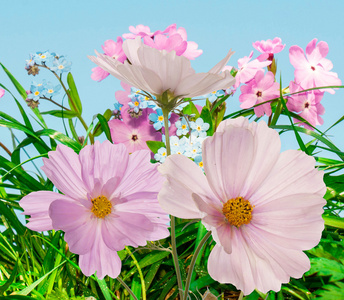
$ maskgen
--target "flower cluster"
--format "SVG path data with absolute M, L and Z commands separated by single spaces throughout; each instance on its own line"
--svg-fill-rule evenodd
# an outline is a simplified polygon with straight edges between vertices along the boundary
M 42 52 L 37 52 L 34 54 L 30 54 L 30 59 L 26 61 L 25 69 L 27 70 L 29 75 L 35 75 L 39 74 L 39 68 L 42 67 L 49 69 L 57 74 L 61 74 L 65 72 L 69 72 L 71 69 L 71 62 L 67 61 L 64 56 L 57 55 L 56 53 L 47 51 Z

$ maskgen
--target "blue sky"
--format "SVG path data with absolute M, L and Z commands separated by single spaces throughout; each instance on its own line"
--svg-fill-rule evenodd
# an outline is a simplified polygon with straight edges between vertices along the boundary
M 249 54 L 252 49 L 252 42 L 280 37 L 287 47 L 277 56 L 278 74 L 282 73 L 283 87 L 287 86 L 293 78 L 293 68 L 289 62 L 288 49 L 293 45 L 298 45 L 303 48 L 314 38 L 325 41 L 329 44 L 330 51 L 327 58 L 331 60 L 340 79 L 344 80 L 344 59 L 343 55 L 344 37 L 342 30 L 344 23 L 342 13 L 344 9 L 344 2 L 340 0 L 332 0 L 329 4 L 319 0 L 289 1 L 190 1 L 186 0 L 165 1 L 112 1 L 108 0 L 88 1 L 73 0 L 47 1 L 18 0 L 14 1 L 2 1 L 0 15 L 0 60 L 12 73 L 27 90 L 35 78 L 27 75 L 24 69 L 25 60 L 29 58 L 29 54 L 38 51 L 50 50 L 66 56 L 73 63 L 72 70 L 84 107 L 83 117 L 89 124 L 94 114 L 103 112 L 108 108 L 113 108 L 114 94 L 120 87 L 119 82 L 116 78 L 110 77 L 100 83 L 92 81 L 90 77 L 94 64 L 86 57 L 93 54 L 95 49 L 101 52 L 101 45 L 108 39 L 113 39 L 127 32 L 130 25 L 144 24 L 150 26 L 152 31 L 165 29 L 168 25 L 175 23 L 187 30 L 188 40 L 195 41 L 204 52 L 192 64 L 197 72 L 205 72 L 226 55 L 227 51 L 231 48 L 236 52 L 228 64 L 236 66 L 238 59 Z M 322 102 L 326 110 L 324 117 L 325 124 L 318 129 L 325 130 L 344 114 L 344 90 L 338 90 L 334 96 L 326 92 Z M 0 99 L 0 110 L 19 117 L 16 107 L 8 94 Z M 332 140 L 339 147 L 344 149 L 343 128 L 341 124 L 329 132 L 334 136 Z M 283 149 L 297 148 L 297 144 L 291 135 L 282 136 Z M 228 110 L 233 111 L 239 109 L 238 94 L 228 102 Z M 50 118 L 48 122 L 52 128 L 63 131 L 63 127 L 60 119 Z M 6 129 L 0 127 L 0 140 L 10 147 L 9 135 Z M 0 70 L 0 82 L 13 91 L 11 84 L 4 73 Z M 43 69 L 38 78 L 54 81 L 53 76 Z M 41 110 L 51 110 L 51 106 L 41 101 Z M 278 124 L 287 124 L 287 119 L 281 119 Z M 80 135 L 85 133 L 79 125 Z M 23 138 L 22 134 L 18 133 L 18 138 Z

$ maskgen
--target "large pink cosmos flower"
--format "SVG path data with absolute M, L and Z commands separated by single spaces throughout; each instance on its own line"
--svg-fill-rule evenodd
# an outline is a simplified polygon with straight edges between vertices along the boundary
M 161 187 L 162 181 L 161 175 L 156 171 L 156 166 L 150 163 L 150 152 L 145 150 L 138 151 L 130 155 L 124 145 L 114 145 L 107 141 L 101 144 L 97 141 L 94 145 L 89 145 L 82 149 L 78 155 L 71 149 L 63 145 L 58 145 L 55 151 L 49 152 L 49 159 L 43 159 L 45 164 L 42 168 L 46 175 L 63 194 L 46 191 L 33 192 L 26 196 L 19 203 L 24 209 L 24 214 L 31 216 L 27 227 L 33 230 L 42 231 L 54 229 L 65 231 L 65 238 L 71 252 L 79 254 L 79 265 L 83 273 L 88 277 L 96 271 L 98 279 L 108 275 L 114 278 L 119 275 L 121 268 L 121 261 L 116 252 L 128 245 L 135 247 L 146 245 L 146 241 L 157 240 L 169 236 L 167 225 L 169 218 L 161 209 L 157 200 L 157 194 Z
M 265 102 L 271 100 L 280 96 L 279 83 L 274 81 L 274 75 L 271 71 L 264 75 L 264 71 L 259 70 L 253 79 L 245 85 L 240 88 L 242 93 L 238 100 L 243 103 L 239 106 L 242 108 L 250 108 L 257 104 Z M 266 103 L 253 108 L 257 117 L 260 117 L 264 115 L 264 113 L 268 116 L 270 116 L 272 112 L 271 109 L 271 103 Z
M 283 46 L 281 39 L 277 37 L 276 36 L 273 40 L 267 39 L 269 40 L 263 41 L 265 40 L 257 41 L 252 44 L 254 48 L 258 50 L 259 52 L 264 53 L 273 54 L 281 52 L 284 49 L 285 45 L 285 43 Z
M 317 44 L 317 39 L 315 38 L 306 46 L 306 56 L 304 53 L 303 49 L 298 46 L 292 46 L 289 50 L 289 56 L 291 64 L 293 65 L 295 69 L 294 74 L 296 83 L 301 85 L 305 89 L 316 87 L 329 86 L 337 86 L 341 85 L 341 81 L 338 77 L 337 73 L 331 72 L 329 71 L 334 67 L 331 61 L 325 58 L 328 54 L 329 48 L 327 42 L 321 41 Z M 324 89 L 320 91 L 326 91 L 332 94 L 336 92 L 332 89 Z
M 220 73 L 228 61 L 233 52 L 229 51 L 226 57 L 216 65 L 207 73 L 196 73 L 191 66 L 190 60 L 182 56 L 177 56 L 175 51 L 168 52 L 165 50 L 160 51 L 143 44 L 139 36 L 134 40 L 126 40 L 123 44 L 123 49 L 130 62 L 125 61 L 124 64 L 108 56 L 97 53 L 97 57 L 89 57 L 92 61 L 117 78 L 137 88 L 150 93 L 157 97 L 157 102 L 164 92 L 168 91 L 170 99 L 177 97 L 194 97 L 203 95 L 219 89 L 226 88 L 234 84 L 235 80 L 228 70 Z
M 235 90 L 241 83 L 246 83 L 253 79 L 256 74 L 259 70 L 263 70 L 263 68 L 271 64 L 273 62 L 269 61 L 260 61 L 263 57 L 261 56 L 258 58 L 251 61 L 253 55 L 253 51 L 252 50 L 250 54 L 248 57 L 246 56 L 238 60 L 238 71 L 235 77 L 236 81 L 234 85 Z M 265 59 L 269 56 L 267 55 L 268 56 L 264 57 Z
M 158 196 L 159 202 L 165 211 L 180 218 L 193 219 L 201 218 L 203 224 L 211 231 L 216 244 L 208 259 L 208 271 L 211 277 L 222 283 L 231 283 L 246 294 L 250 294 L 255 288 L 265 293 L 270 290 L 279 291 L 282 283 L 289 282 L 290 277 L 300 278 L 310 267 L 309 259 L 302 250 L 310 249 L 319 243 L 324 225 L 322 214 L 325 201 L 322 197 L 325 193 L 326 187 L 322 180 L 323 172 L 315 170 L 315 159 L 300 151 L 290 150 L 280 153 L 280 140 L 277 132 L 268 128 L 265 122 L 249 124 L 248 120 L 242 117 L 234 120 L 227 120 L 221 123 L 214 135 L 203 142 L 202 153 L 205 175 L 197 165 L 185 156 L 179 155 L 169 156 L 157 169 L 167 178 Z
M 118 61 L 122 63 L 126 60 L 126 56 L 122 48 L 123 43 L 123 39 L 121 37 L 117 37 L 117 43 L 112 40 L 108 40 L 104 42 L 104 46 L 102 46 L 102 48 L 104 52 L 104 54 L 118 60 Z M 100 81 L 106 78 L 109 74 L 109 73 L 103 70 L 103 69 L 99 67 L 96 67 L 92 69 L 93 74 L 92 72 L 91 78 L 96 81 Z
M 325 110 L 320 102 L 325 92 L 320 92 L 316 90 L 313 91 L 310 91 L 293 95 L 288 97 L 287 107 L 291 111 L 299 113 L 300 116 L 307 121 L 313 126 L 322 125 L 324 120 L 319 116 L 324 114 Z M 289 88 L 291 93 L 299 92 L 303 90 L 300 85 L 293 82 L 290 82 Z M 306 129 L 314 130 L 314 128 L 294 118 L 294 122 L 301 126 L 303 125 Z
M 145 141 L 161 141 L 161 133 L 155 130 L 149 122 L 148 115 L 153 111 L 147 108 L 142 111 L 142 115 L 137 118 L 131 116 L 123 109 L 122 117 L 123 121 L 117 119 L 113 119 L 108 122 L 110 129 L 112 139 L 115 144 L 123 143 L 127 148 L 130 153 L 143 149 L 149 149 Z

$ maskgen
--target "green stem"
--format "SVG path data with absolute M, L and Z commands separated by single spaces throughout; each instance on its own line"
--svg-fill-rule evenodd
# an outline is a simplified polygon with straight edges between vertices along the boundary
M 195 244 L 194 251 L 196 251 L 198 246 L 200 243 L 202 239 L 205 235 L 207 231 L 203 224 L 199 220 L 199 225 L 196 239 Z M 198 256 L 196 260 L 195 265 L 199 265 L 201 260 L 202 255 L 198 255 Z M 193 282 L 196 276 L 196 273 L 193 273 L 191 278 L 191 282 Z M 205 248 L 202 248 L 200 253 L 202 253 L 204 249 Z
M 172 255 L 174 263 L 176 274 L 178 286 L 179 294 L 179 298 L 183 300 L 183 285 L 182 281 L 180 268 L 179 263 L 177 250 L 176 239 L 175 217 L 171 215 L 170 217 L 171 219 L 171 237 Z M 165 108 L 162 108 L 163 115 L 164 119 L 165 133 L 166 143 L 166 148 L 167 156 L 171 155 L 170 146 L 169 130 L 168 123 L 168 118 L 169 110 Z
M 196 249 L 191 261 L 188 274 L 187 276 L 185 289 L 184 298 L 182 299 L 186 300 L 188 299 L 188 295 L 191 281 L 192 275 L 196 260 L 200 252 L 206 241 L 207 241 L 211 234 L 211 231 L 209 231 L 203 238 Z
M 145 300 L 146 300 L 146 293 L 145 282 L 143 274 L 138 262 L 135 257 L 127 246 L 125 246 L 125 248 L 128 253 L 131 257 L 138 270 L 139 275 L 141 280 L 142 296 L 142 299 Z
M 112 300 L 112 298 L 109 291 L 108 287 L 105 280 L 103 279 L 98 279 L 97 277 L 97 281 L 100 288 L 106 300 Z
M 242 291 L 241 290 L 239 295 L 238 300 L 242 300 L 244 295 Z
M 40 99 L 44 99 L 49 101 L 63 109 L 64 109 L 68 111 L 72 111 L 71 110 L 63 106 L 51 99 L 46 97 L 40 97 Z
M 74 112 L 78 112 L 78 110 L 75 104 L 62 80 L 57 74 L 57 73 L 51 70 L 51 69 L 44 65 L 39 65 L 37 66 L 43 67 L 49 70 L 53 73 L 60 83 L 64 90 L 70 102 L 73 107 Z M 88 127 L 86 123 L 80 114 L 78 113 L 77 117 L 80 121 L 86 131 L 88 130 Z M 95 143 L 94 142 L 94 138 L 92 134 L 90 133 L 89 132 L 89 136 L 91 144 Z
M 134 299 L 134 300 L 138 300 L 136 296 L 125 282 L 119 277 L 116 278 L 128 292 Z
M 271 122 L 270 122 L 269 126 L 273 126 L 276 125 L 278 119 L 282 111 L 283 107 L 283 105 L 281 101 L 279 101 L 277 106 L 273 117 Z

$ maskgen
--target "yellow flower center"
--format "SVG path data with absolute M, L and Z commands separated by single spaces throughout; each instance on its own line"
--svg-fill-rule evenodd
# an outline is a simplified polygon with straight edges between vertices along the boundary
M 138 100 L 137 102 L 136 100 L 134 103 L 135 106 L 138 106 L 139 104 Z
M 162 156 L 166 156 L 166 152 L 164 152 L 163 151 Z
M 104 196 L 100 196 L 91 200 L 93 205 L 91 210 L 94 214 L 95 216 L 99 218 L 103 218 L 111 213 L 112 207 L 112 205 L 110 201 Z
M 203 161 L 199 162 L 199 166 L 202 167 L 203 167 L 203 162 L 201 162 Z
M 158 119 L 161 123 L 164 119 L 163 116 L 159 116 Z
M 197 126 L 197 130 L 200 131 L 201 131 L 201 126 Z
M 37 96 L 41 93 L 38 91 L 37 91 L 33 94 L 36 96 Z
M 186 125 L 184 123 L 181 127 L 182 129 L 186 129 Z
M 63 69 L 65 67 L 63 65 L 59 65 L 58 68 L 59 69 Z
M 54 92 L 53 89 L 49 89 L 48 92 L 49 93 L 53 93 Z
M 40 55 L 41 58 L 44 59 L 47 57 L 44 55 Z
M 253 207 L 248 200 L 246 200 L 242 197 L 236 197 L 238 198 L 228 200 L 223 206 L 222 212 L 230 224 L 234 226 L 239 227 L 243 225 L 249 224 L 252 218 L 252 215 Z

